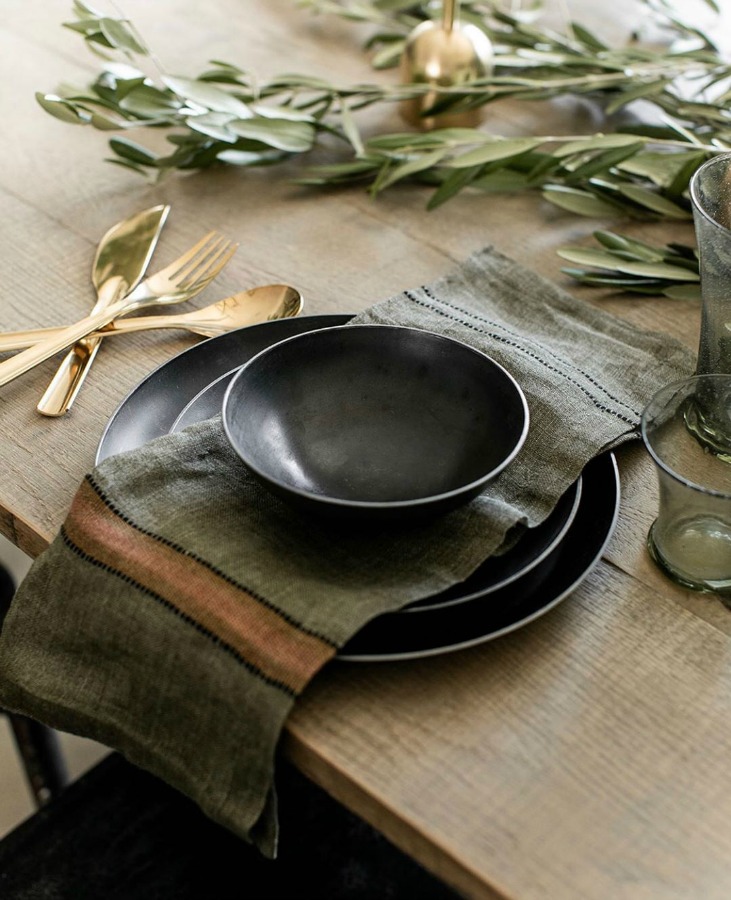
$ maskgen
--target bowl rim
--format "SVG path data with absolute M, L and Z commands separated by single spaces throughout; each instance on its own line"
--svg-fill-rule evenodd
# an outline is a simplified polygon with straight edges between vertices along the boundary
M 524 445 L 529 432 L 530 420 L 529 406 L 524 392 L 517 380 L 506 368 L 487 353 L 467 343 L 440 333 L 411 326 L 374 323 L 346 324 L 308 331 L 288 337 L 265 348 L 245 362 L 235 373 L 227 386 L 222 403 L 222 422 L 227 439 L 243 463 L 264 481 L 282 490 L 307 500 L 320 503 L 324 506 L 334 506 L 356 510 L 398 510 L 431 505 L 471 492 L 495 479 L 516 457 Z M 244 456 L 233 436 L 229 424 L 230 397 L 244 372 L 258 363 L 261 358 L 277 350 L 282 346 L 316 334 L 322 335 L 332 331 L 350 331 L 360 328 L 371 328 L 417 332 L 436 338 L 477 354 L 496 368 L 512 387 L 523 411 L 523 425 L 519 436 L 509 454 L 489 471 L 473 481 L 444 492 L 403 500 L 370 501 L 341 498 L 302 489 L 274 478 Z

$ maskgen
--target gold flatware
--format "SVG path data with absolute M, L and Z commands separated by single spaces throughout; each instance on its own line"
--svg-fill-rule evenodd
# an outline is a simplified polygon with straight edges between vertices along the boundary
M 423 115 L 440 98 L 440 90 L 467 85 L 476 79 L 488 76 L 492 70 L 493 48 L 488 36 L 476 25 L 458 23 L 458 0 L 443 0 L 441 24 L 431 20 L 420 23 L 407 38 L 401 60 L 401 82 L 431 85 L 432 89 L 419 96 L 404 100 L 399 107 L 403 119 L 411 125 L 427 131 L 437 127 L 476 127 L 482 118 L 482 107 L 452 112 L 448 111 L 432 116 Z
M 91 313 L 98 312 L 127 294 L 137 286 L 144 275 L 170 210 L 170 205 L 157 205 L 128 218 L 109 229 L 99 242 L 93 263 L 91 280 L 97 294 L 97 298 Z M 100 339 L 89 337 L 74 344 L 61 363 L 55 375 L 37 406 L 38 413 L 49 416 L 62 416 L 71 407 L 100 347 Z
M 31 347 L 0 363 L 0 385 L 4 385 L 41 362 L 64 350 L 120 316 L 144 307 L 177 303 L 191 298 L 205 288 L 220 272 L 230 260 L 238 245 L 211 231 L 201 241 L 170 265 L 144 280 L 127 296 L 114 302 L 103 310 L 88 316 L 62 330 L 56 335 Z
M 282 284 L 271 284 L 245 290 L 203 308 L 186 313 L 156 316 L 150 315 L 117 319 L 90 336 L 99 339 L 110 336 L 155 329 L 180 329 L 208 337 L 216 336 L 235 329 L 272 320 L 297 316 L 303 308 L 303 299 L 298 289 Z M 0 352 L 24 349 L 59 334 L 63 329 L 60 327 L 11 332 L 0 334 Z

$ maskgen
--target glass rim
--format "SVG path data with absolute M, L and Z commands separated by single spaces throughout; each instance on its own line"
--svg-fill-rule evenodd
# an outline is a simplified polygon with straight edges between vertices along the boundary
M 724 152 L 713 157 L 705 162 L 695 170 L 691 178 L 689 184 L 689 191 L 693 210 L 703 217 L 709 223 L 724 232 L 731 233 L 731 228 L 722 224 L 707 211 L 699 196 L 699 188 L 700 182 L 706 170 L 713 168 L 722 163 L 728 163 L 731 172 L 731 152 Z
M 647 416 L 650 409 L 657 399 L 666 392 L 676 391 L 682 387 L 704 382 L 725 381 L 731 386 L 731 374 L 719 373 L 707 373 L 688 376 L 668 383 L 656 391 L 643 408 L 640 419 L 640 433 L 642 441 L 647 451 L 657 466 L 676 482 L 700 493 L 724 499 L 731 500 L 731 491 L 720 490 L 702 485 L 678 473 L 659 456 L 652 446 L 647 434 Z M 731 470 L 731 463 L 727 464 Z

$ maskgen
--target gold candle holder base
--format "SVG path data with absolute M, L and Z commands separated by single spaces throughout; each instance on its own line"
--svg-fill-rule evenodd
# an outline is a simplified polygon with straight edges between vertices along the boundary
M 454 21 L 455 3 L 445 3 L 442 24 L 427 20 L 415 28 L 407 40 L 401 60 L 401 83 L 429 84 L 432 89 L 419 96 L 402 101 L 400 108 L 401 117 L 409 124 L 424 131 L 440 127 L 476 127 L 483 118 L 483 110 L 480 106 L 469 110 L 440 113 L 433 116 L 425 115 L 443 93 L 443 89 L 468 85 L 476 79 L 489 76 L 492 70 L 493 49 L 491 41 L 481 29 L 471 24 L 462 25 Z

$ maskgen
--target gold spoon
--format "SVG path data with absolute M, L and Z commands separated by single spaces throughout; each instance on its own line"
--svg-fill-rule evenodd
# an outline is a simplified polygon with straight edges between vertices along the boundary
M 290 286 L 282 284 L 272 284 L 245 290 L 206 307 L 183 314 L 153 315 L 117 319 L 93 334 L 100 337 L 160 328 L 173 328 L 187 330 L 193 333 L 209 337 L 218 335 L 237 328 L 277 319 L 297 316 L 303 308 L 303 299 L 299 291 Z M 10 332 L 0 335 L 0 352 L 24 349 L 49 338 L 62 331 L 63 327 Z
M 432 85 L 433 89 L 419 96 L 402 101 L 400 111 L 403 119 L 410 124 L 423 130 L 431 130 L 438 127 L 474 127 L 479 124 L 483 111 L 481 107 L 458 112 L 446 112 L 431 116 L 422 115 L 440 98 L 440 88 L 466 85 L 478 78 L 488 77 L 492 70 L 493 49 L 491 41 L 481 29 L 472 24 L 460 24 L 457 20 L 458 0 L 444 0 L 441 25 L 431 20 L 420 23 L 407 38 L 401 60 L 401 82 Z

